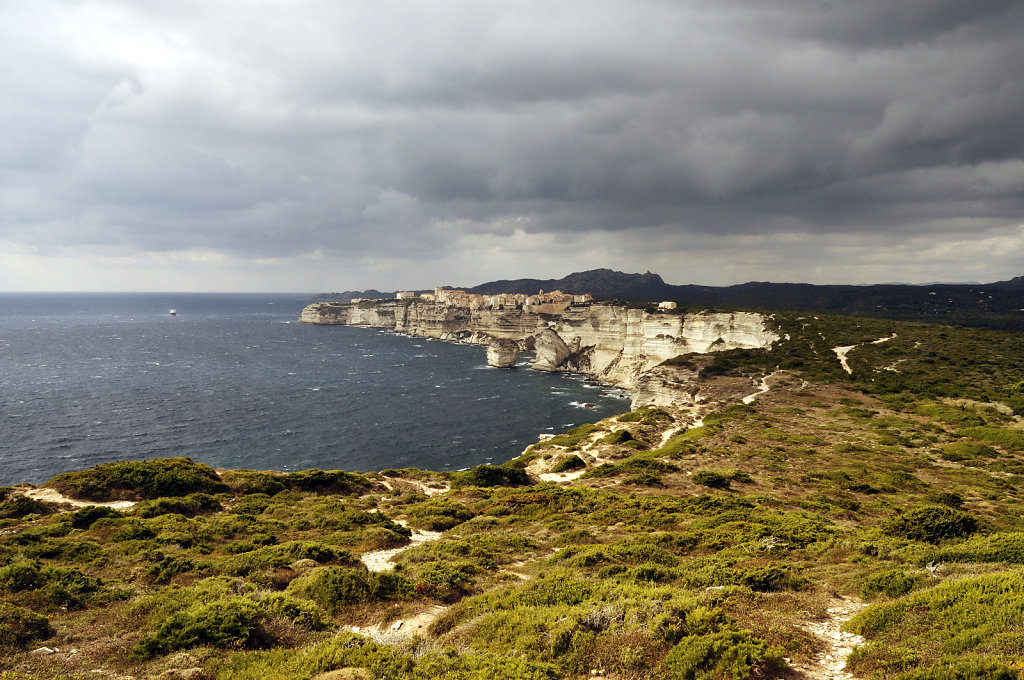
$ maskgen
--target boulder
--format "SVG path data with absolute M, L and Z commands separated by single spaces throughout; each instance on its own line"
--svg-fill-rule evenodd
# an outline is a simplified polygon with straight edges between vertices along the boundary
M 487 348 L 487 362 L 489 366 L 501 368 L 514 367 L 519 354 L 519 346 L 515 341 L 509 340 L 497 339 L 488 343 Z

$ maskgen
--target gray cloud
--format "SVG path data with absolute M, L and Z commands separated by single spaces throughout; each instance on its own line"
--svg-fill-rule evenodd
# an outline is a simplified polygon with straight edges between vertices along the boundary
M 312 289 L 336 275 L 338 288 L 417 286 L 524 275 L 556 276 L 595 265 L 655 269 L 674 282 L 729 283 L 751 279 L 871 281 L 883 266 L 865 252 L 900 251 L 884 280 L 966 279 L 986 263 L 956 261 L 935 248 L 998 235 L 1006 257 L 992 259 L 989 279 L 1019 275 L 1012 255 L 1024 253 L 1018 230 L 1024 208 L 1024 42 L 1024 8 L 1013 2 L 743 2 L 489 2 L 454 0 L 425 4 L 378 2 L 222 3 L 41 0 L 0 6 L 0 216 L 0 265 L 22 277 L 36 265 L 74 252 L 86 278 L 112 253 L 128 262 L 161 262 L 187 252 L 197 268 L 232 265 L 240 290 L 265 281 L 290 289 Z M 140 284 L 136 268 L 118 287 L 186 285 L 170 264 Z M 777 247 L 793 239 L 820 261 L 820 267 L 793 266 L 802 249 Z M 731 256 L 733 263 L 703 269 L 679 263 Z M 42 287 L 40 281 L 24 283 L 0 270 L 0 286 Z

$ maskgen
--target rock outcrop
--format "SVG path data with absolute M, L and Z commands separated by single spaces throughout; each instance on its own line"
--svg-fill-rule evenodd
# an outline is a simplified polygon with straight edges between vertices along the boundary
M 534 339 L 536 357 L 531 366 L 534 370 L 547 371 L 557 371 L 564 367 L 566 360 L 573 354 L 569 347 L 557 333 L 550 329 L 544 329 Z
M 487 362 L 489 366 L 501 368 L 514 367 L 517 360 L 519 352 L 519 344 L 511 340 L 497 339 L 488 343 L 487 348 Z
M 412 335 L 491 346 L 487 354 L 499 362 L 504 351 L 506 362 L 509 350 L 498 350 L 496 341 L 511 341 L 521 350 L 536 350 L 537 357 L 532 366 L 536 370 L 581 372 L 629 389 L 641 387 L 641 378 L 667 359 L 686 353 L 705 353 L 738 348 L 751 349 L 769 349 L 778 336 L 768 327 L 766 317 L 752 312 L 680 314 L 676 313 L 650 313 L 645 310 L 600 304 L 569 307 L 559 314 L 539 314 L 521 309 L 471 309 L 421 301 L 401 300 L 351 304 L 315 303 L 304 308 L 299 321 L 317 324 L 340 324 L 387 328 Z M 642 385 L 654 398 L 663 399 L 668 388 L 649 380 Z

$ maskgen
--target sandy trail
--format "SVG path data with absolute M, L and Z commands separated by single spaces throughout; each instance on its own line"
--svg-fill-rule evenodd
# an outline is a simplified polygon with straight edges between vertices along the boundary
M 430 624 L 443 614 L 449 608 L 441 605 L 432 605 L 427 609 L 411 617 L 384 624 L 363 627 L 355 626 L 347 626 L 348 630 L 354 633 L 372 638 L 378 643 L 394 645 L 405 641 L 417 635 L 425 635 Z
M 808 622 L 801 627 L 819 637 L 826 645 L 826 649 L 815 656 L 813 662 L 808 665 L 793 664 L 793 668 L 804 673 L 804 677 L 810 680 L 854 680 L 854 676 L 843 669 L 854 646 L 864 644 L 864 639 L 860 636 L 840 631 L 843 624 L 869 605 L 852 599 L 839 597 L 831 601 L 827 611 L 827 618 L 823 621 Z
M 882 344 L 899 336 L 893 332 L 890 336 L 879 338 L 873 341 L 847 346 L 838 346 L 832 348 L 840 362 L 841 366 L 847 373 L 852 375 L 853 372 L 848 363 L 848 353 L 853 349 L 859 346 L 870 344 Z
M 416 487 L 420 492 L 429 497 L 442 494 L 448 492 L 451 488 L 449 484 L 440 482 L 436 483 L 436 486 L 430 486 L 425 483 L 418 480 L 402 478 L 389 478 L 385 477 L 380 483 L 393 492 L 395 489 L 393 482 L 398 481 Z
M 744 404 L 750 404 L 759 396 L 769 391 L 770 387 L 768 381 L 768 376 L 764 376 L 758 385 L 757 391 L 742 398 L 741 401 Z
M 390 561 L 392 557 L 410 548 L 432 541 L 437 541 L 441 537 L 442 532 L 422 530 L 414 530 L 410 538 L 410 543 L 400 547 L 370 552 L 364 554 L 359 558 L 370 571 L 375 572 L 392 570 L 395 566 Z M 406 526 L 406 521 L 398 520 L 399 525 Z
M 129 509 L 135 505 L 135 502 L 126 500 L 122 501 L 103 502 L 95 501 L 81 501 L 67 497 L 54 489 L 46 488 L 37 488 L 23 491 L 24 495 L 28 497 L 36 500 L 67 505 L 75 507 L 98 506 L 111 508 L 117 510 L 124 510 Z

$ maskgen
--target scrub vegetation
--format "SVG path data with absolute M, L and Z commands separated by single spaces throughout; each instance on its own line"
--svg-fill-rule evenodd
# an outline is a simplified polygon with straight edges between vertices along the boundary
M 865 638 L 849 657 L 847 669 L 859 678 L 920 680 L 1020 678 L 1024 667 L 1024 424 L 1024 335 L 870 319 L 776 314 L 781 341 L 769 352 L 737 351 L 685 356 L 658 369 L 696 377 L 709 394 L 699 427 L 682 428 L 688 413 L 676 407 L 649 407 L 580 427 L 529 448 L 520 459 L 452 474 L 390 469 L 382 473 L 218 471 L 185 458 L 109 464 L 59 476 L 44 485 L 84 501 L 136 500 L 130 509 L 59 505 L 26 497 L 22 488 L 0 490 L 0 678 L 162 677 L 303 679 L 348 668 L 334 678 L 622 678 L 692 679 L 800 677 L 794 667 L 811 667 L 826 644 L 804 625 L 825 619 L 837 595 L 868 604 L 845 628 Z M 405 546 L 387 571 L 369 571 L 359 557 Z M 537 466 L 584 473 L 569 483 L 546 483 L 527 472 Z M 772 388 L 749 404 L 738 403 L 767 374 Z M 409 633 L 395 624 L 428 614 L 427 624 Z M 847 374 L 831 348 L 852 345 Z

